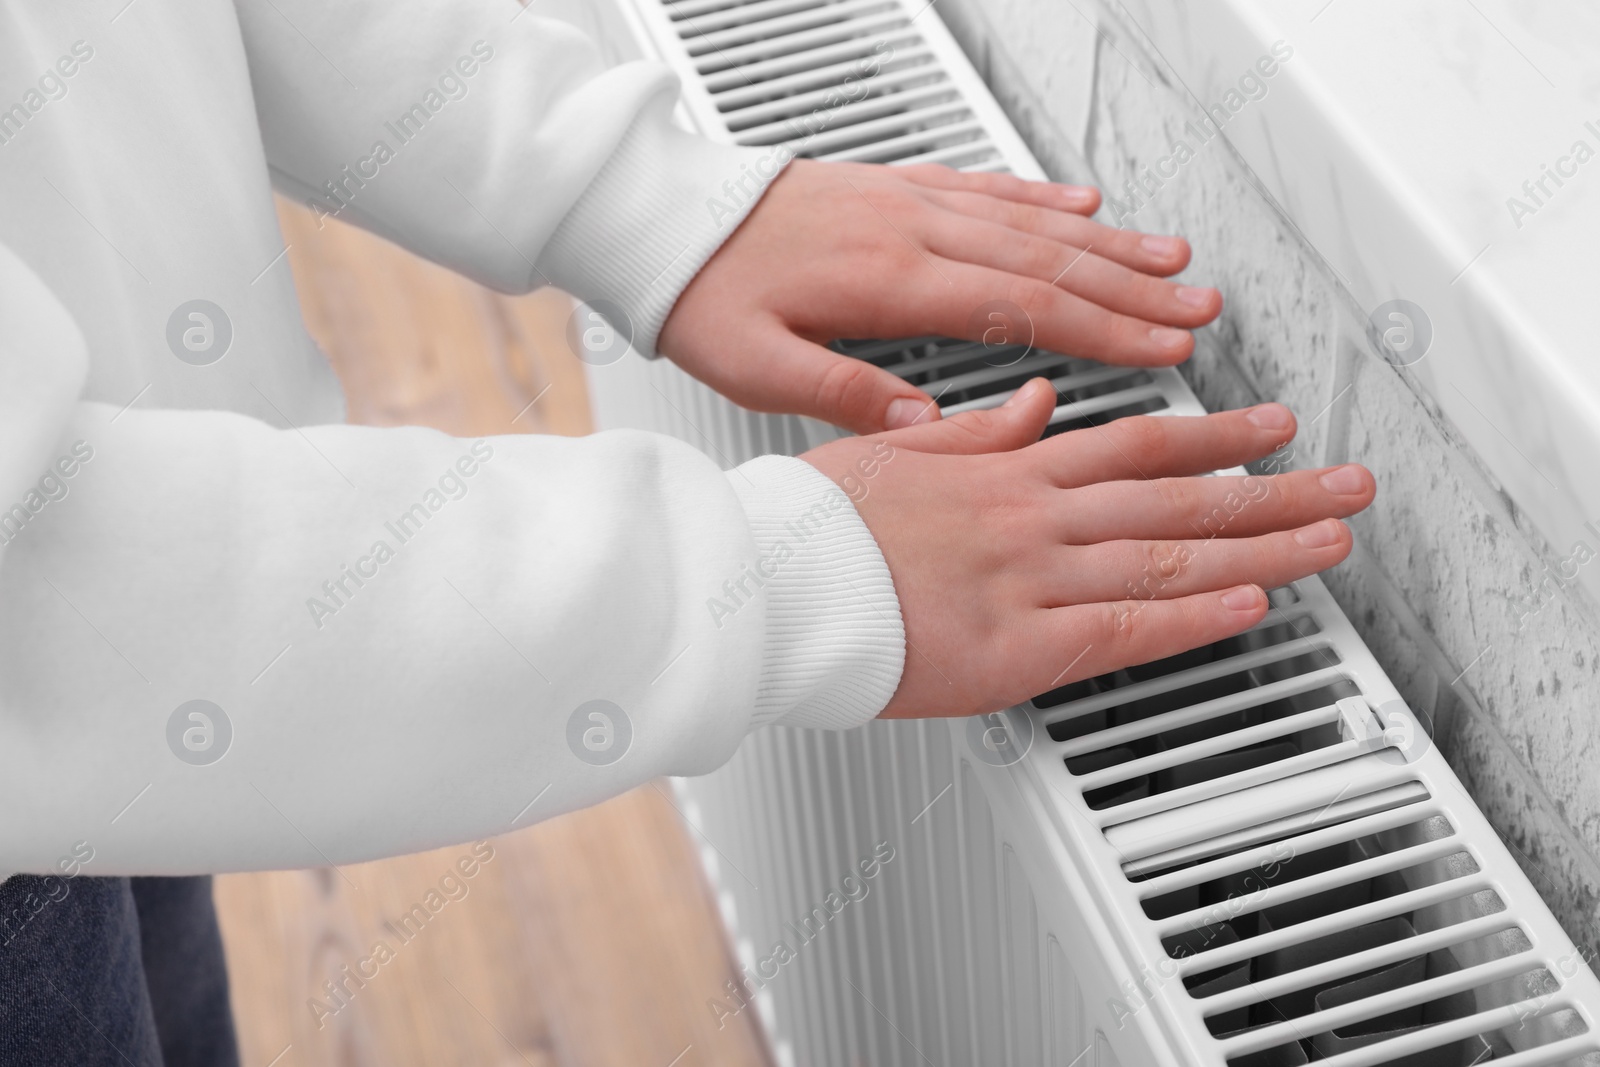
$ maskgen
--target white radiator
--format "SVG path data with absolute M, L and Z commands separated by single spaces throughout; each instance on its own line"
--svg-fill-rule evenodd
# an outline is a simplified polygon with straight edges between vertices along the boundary
M 724 770 L 677 784 L 747 979 L 740 987 L 707 991 L 707 1011 L 718 1017 L 757 1011 L 783 1067 L 897 1067 L 1288 1064 L 1600 1064 L 1600 985 L 1316 578 L 1271 593 L 1276 610 L 1248 634 L 1171 660 L 1068 686 L 1000 715 L 958 721 L 877 723 L 845 735 L 772 728 L 750 738 Z M 639 51 L 670 63 L 685 81 L 682 119 L 707 135 L 755 145 L 791 141 L 813 157 L 1042 173 L 925 0 L 617 0 Z M 945 411 L 996 404 L 1029 376 L 1053 377 L 1061 395 L 1051 432 L 1140 412 L 1200 413 L 1200 406 L 1176 371 L 1111 368 L 1064 357 L 930 338 L 842 345 L 939 395 Z M 749 414 L 662 361 L 626 360 L 590 370 L 598 424 L 647 428 L 684 438 L 729 466 L 767 452 L 798 453 L 839 433 L 810 420 Z M 849 103 L 827 95 L 852 77 Z

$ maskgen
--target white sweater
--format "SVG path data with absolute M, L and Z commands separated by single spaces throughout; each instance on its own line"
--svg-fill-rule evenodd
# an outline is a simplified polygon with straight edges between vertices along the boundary
M 181 873 L 344 863 L 482 837 L 591 803 L 659 775 L 709 772 L 765 722 L 848 728 L 877 714 L 898 684 L 905 642 L 891 576 L 868 530 L 832 483 L 800 460 L 766 457 L 725 473 L 695 449 L 661 436 L 617 431 L 580 440 L 509 435 L 468 442 L 427 430 L 344 427 L 338 386 L 301 322 L 268 183 L 506 292 L 549 283 L 626 308 L 646 352 L 681 289 L 738 220 L 715 222 L 706 202 L 754 156 L 683 134 L 668 122 L 677 86 L 664 68 L 641 63 L 605 70 L 581 33 L 506 0 L 77 0 L 69 4 L 0 0 L 0 813 L 0 872 L 48 872 L 87 841 L 90 874 Z

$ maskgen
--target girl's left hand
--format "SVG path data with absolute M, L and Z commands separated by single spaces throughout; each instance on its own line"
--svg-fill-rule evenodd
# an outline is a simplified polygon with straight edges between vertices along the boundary
M 933 398 L 888 372 L 822 347 L 831 339 L 942 336 L 992 340 L 995 329 L 1035 347 L 1122 365 L 1172 365 L 1190 356 L 1194 342 L 1189 330 L 1214 320 L 1223 305 L 1219 291 L 1167 281 L 1190 262 L 1189 244 L 1181 238 L 1145 235 L 1104 225 L 1085 217 L 1099 208 L 1100 194 L 1092 188 L 1029 181 L 997 173 L 961 173 L 936 164 L 903 167 L 796 160 L 774 181 L 755 208 L 683 292 L 659 335 L 661 353 L 723 394 L 754 410 L 809 415 L 864 434 L 939 418 Z

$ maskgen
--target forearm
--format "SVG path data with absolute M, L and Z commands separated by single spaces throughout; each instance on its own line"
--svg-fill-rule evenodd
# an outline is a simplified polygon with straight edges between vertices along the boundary
M 578 440 L 521 436 L 464 441 L 429 431 L 328 427 L 282 432 L 227 413 L 124 412 L 80 404 L 57 450 L 80 457 L 63 496 L 11 531 L 0 572 L 1 661 L 0 870 L 47 870 L 72 841 L 92 842 L 97 873 L 170 873 L 342 863 L 480 837 L 594 802 L 661 774 L 700 774 L 724 760 L 754 723 L 813 707 L 836 713 L 833 726 L 863 721 L 885 704 L 898 676 L 899 655 L 885 656 L 882 619 L 841 640 L 822 627 L 852 581 L 894 613 L 893 590 L 870 536 L 847 508 L 794 566 L 789 590 L 762 589 L 729 616 L 710 611 L 706 602 L 763 555 L 762 540 L 800 516 L 807 496 L 771 473 L 725 474 L 687 445 L 631 431 Z M 599 699 L 622 710 L 597 753 L 582 738 L 595 721 L 579 710 Z M 803 584 L 833 586 L 798 634 L 771 624 L 794 615 Z M 220 707 L 228 728 L 177 713 L 193 699 Z
M 495 0 L 469 0 L 444 6 L 416 2 L 325 5 L 305 0 L 237 0 L 257 106 L 274 181 L 320 214 L 357 223 L 502 291 L 517 292 L 552 282 L 583 298 L 604 298 L 624 308 L 637 346 L 648 353 L 679 292 L 755 202 L 766 180 L 745 177 L 760 152 L 717 145 L 677 130 L 669 120 L 677 83 L 664 66 L 638 63 L 606 70 L 592 43 L 570 25 Z M 730 214 L 723 185 L 738 180 L 744 189 Z

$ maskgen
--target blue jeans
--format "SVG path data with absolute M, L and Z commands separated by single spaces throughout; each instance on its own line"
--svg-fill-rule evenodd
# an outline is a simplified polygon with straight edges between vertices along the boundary
M 211 878 L 73 878 L 18 876 L 0 884 L 0 1067 L 70 1064 L 94 1067 L 235 1067 L 238 1063 L 223 952 L 211 896 Z

